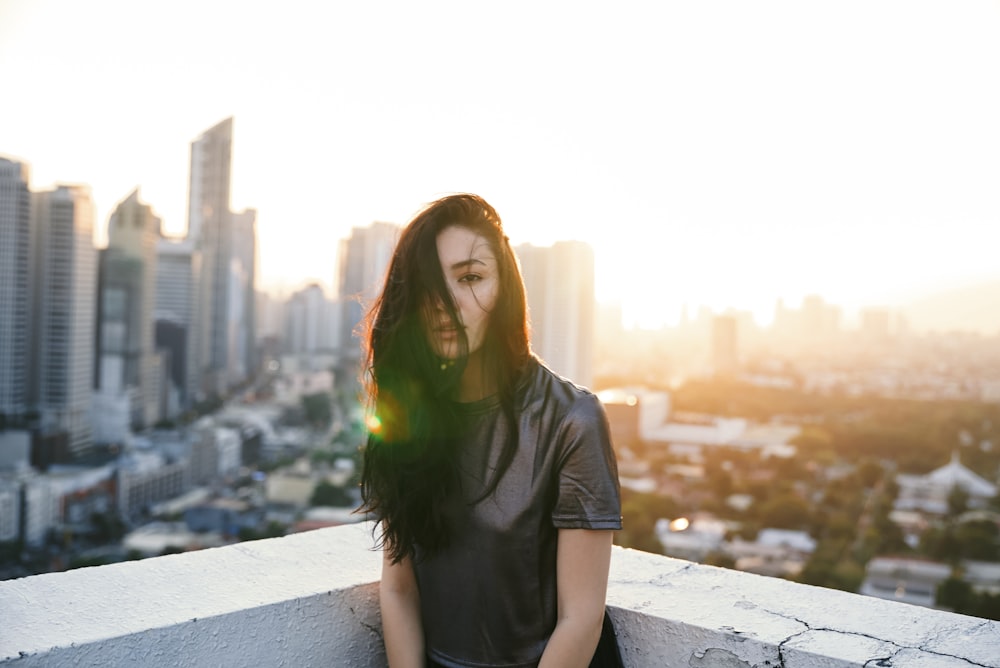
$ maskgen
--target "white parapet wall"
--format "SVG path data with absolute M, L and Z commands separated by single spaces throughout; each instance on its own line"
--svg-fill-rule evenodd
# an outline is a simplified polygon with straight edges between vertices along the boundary
M 385 667 L 376 592 L 382 556 L 372 549 L 371 524 L 361 524 L 146 560 L 0 582 L 0 662 L 18 666 L 310 666 Z M 1000 623 L 697 564 L 615 547 L 608 600 L 626 666 L 630 668 L 865 668 L 1000 667 Z
M 348 526 L 156 558 L 0 582 L 0 663 L 8 661 L 20 668 L 43 666 L 290 666 L 358 666 L 362 668 L 385 666 L 377 601 L 381 554 L 374 550 L 370 524 Z

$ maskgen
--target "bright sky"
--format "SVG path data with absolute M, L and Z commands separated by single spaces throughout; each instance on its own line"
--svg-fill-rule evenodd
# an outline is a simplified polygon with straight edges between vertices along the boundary
M 993 1 L 683 2 L 308 2 L 77 0 L 0 0 L 0 152 L 31 163 L 33 188 L 74 181 L 92 185 L 103 238 L 109 212 L 136 184 L 173 233 L 184 231 L 190 142 L 221 119 L 234 115 L 233 207 L 257 207 L 262 286 L 290 290 L 310 279 L 332 284 L 338 240 L 375 219 L 404 223 L 422 204 L 445 192 L 476 191 L 497 206 L 514 243 L 580 238 L 596 247 L 598 298 L 623 300 L 627 313 L 647 324 L 676 319 L 682 305 L 753 309 L 765 321 L 779 296 L 790 306 L 815 293 L 846 307 L 892 303 L 925 291 L 1000 277 L 996 245 L 1000 208 L 1000 2 Z

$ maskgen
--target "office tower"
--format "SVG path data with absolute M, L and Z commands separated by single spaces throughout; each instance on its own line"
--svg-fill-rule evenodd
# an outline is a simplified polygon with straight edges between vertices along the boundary
M 395 224 L 383 222 L 373 222 L 369 227 L 354 227 L 350 237 L 341 241 L 340 247 L 338 292 L 342 306 L 340 332 L 337 344 L 345 363 L 360 360 L 361 351 L 360 342 L 356 331 L 364 316 L 365 312 L 381 289 L 401 228 Z
M 312 284 L 291 295 L 286 305 L 286 320 L 285 349 L 287 353 L 304 357 L 307 363 L 310 358 L 318 354 L 331 352 L 334 346 L 334 322 L 333 305 L 326 297 L 321 287 L 317 284 Z
M 158 381 L 159 360 L 155 351 L 154 320 L 157 244 L 160 238 L 161 222 L 149 205 L 141 202 L 137 188 L 115 208 L 110 217 L 108 227 L 108 248 L 100 252 L 98 290 L 99 294 L 97 340 L 97 386 L 100 404 L 106 408 L 95 415 L 95 425 L 111 412 L 112 405 L 127 406 L 128 424 L 132 429 L 141 429 L 155 423 L 160 417 L 160 401 Z M 102 439 L 106 442 L 123 442 L 126 435 L 107 430 Z
M 201 365 L 198 370 L 200 386 L 210 394 L 220 394 L 226 390 L 223 386 L 228 356 L 227 351 L 232 235 L 230 199 L 232 138 L 232 117 L 208 130 L 191 144 L 191 156 L 188 225 L 187 237 L 200 252 L 202 265 L 198 291 L 198 312 L 194 320 L 196 327 L 193 343 L 198 347 L 197 356 Z
M 730 375 L 736 372 L 738 368 L 738 348 L 737 327 L 738 321 L 736 317 L 731 315 L 722 315 L 713 317 L 712 324 L 712 361 L 714 373 L 718 375 Z
M 256 213 L 253 209 L 234 214 L 230 208 L 231 169 L 233 118 L 228 118 L 205 132 L 192 143 L 187 238 L 201 254 L 198 309 L 194 322 L 194 339 L 197 345 L 202 389 L 209 394 L 220 395 L 254 373 L 254 291 L 256 283 Z
M 286 300 L 263 291 L 257 291 L 255 304 L 256 334 L 259 340 L 269 339 L 273 344 L 285 335 Z
M 0 158 L 0 414 L 11 421 L 27 412 L 29 405 L 28 397 L 31 300 L 29 279 L 31 262 L 31 232 L 29 170 L 26 164 Z
M 34 291 L 32 393 L 40 415 L 42 433 L 65 432 L 70 453 L 76 455 L 84 453 L 91 443 L 91 413 L 94 359 L 97 252 L 93 244 L 94 209 L 89 187 L 64 185 L 50 191 L 32 193 L 32 224 L 36 240 L 34 244 Z
M 200 387 L 200 348 L 198 344 L 199 288 L 201 281 L 201 255 L 189 238 L 181 240 L 161 238 L 156 247 L 157 254 L 154 311 L 156 349 L 169 351 L 168 369 L 163 370 L 169 377 L 168 383 L 177 395 L 177 402 L 182 409 L 188 409 L 201 398 Z
M 235 383 L 254 375 L 257 367 L 256 358 L 256 305 L 255 301 L 257 256 L 256 237 L 256 210 L 248 209 L 241 212 L 231 214 L 233 230 L 233 258 L 230 262 L 234 268 L 232 289 L 233 303 L 230 308 L 231 313 L 239 313 L 230 321 L 231 343 L 229 353 L 230 382 Z
M 590 386 L 593 381 L 594 335 L 595 325 L 594 257 L 592 248 L 587 243 L 576 241 L 560 241 L 549 247 L 538 247 L 527 244 L 518 246 L 515 250 L 520 262 L 527 293 L 533 349 L 554 371 L 583 386 Z

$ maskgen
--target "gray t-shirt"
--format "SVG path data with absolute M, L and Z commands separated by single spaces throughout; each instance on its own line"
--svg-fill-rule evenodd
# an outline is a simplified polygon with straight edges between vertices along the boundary
M 510 426 L 495 398 L 464 405 L 472 427 L 461 453 L 461 499 L 457 495 L 446 511 L 454 529 L 451 545 L 429 558 L 418 552 L 414 561 L 428 655 L 447 667 L 535 667 L 556 623 L 556 552 L 558 528 L 617 530 L 621 528 L 620 494 L 616 463 L 604 408 L 592 393 L 573 384 L 533 361 L 518 386 L 515 405 L 518 433 L 516 454 L 493 494 L 475 504 L 490 481 Z

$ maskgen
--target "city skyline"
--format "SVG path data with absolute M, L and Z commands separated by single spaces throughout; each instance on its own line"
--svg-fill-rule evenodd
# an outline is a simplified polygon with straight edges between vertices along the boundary
M 992 83 L 1000 72 L 1000 9 L 989 3 L 844 3 L 825 8 L 779 3 L 682 6 L 629 3 L 607 14 L 593 8 L 537 7 L 528 22 L 522 5 L 505 6 L 503 12 L 461 7 L 327 8 L 291 3 L 278 17 L 249 6 L 224 3 L 137 7 L 109 0 L 84 7 L 60 2 L 6 2 L 0 9 L 0 64 L 10 98 L 26 101 L 0 110 L 0 153 L 29 163 L 34 190 L 72 181 L 91 184 L 102 236 L 112 208 L 137 186 L 172 235 L 184 234 L 189 144 L 206 128 L 234 115 L 233 209 L 257 208 L 261 287 L 289 293 L 308 282 L 334 283 L 339 239 L 376 220 L 404 224 L 419 206 L 446 191 L 478 191 L 498 208 L 514 244 L 580 239 L 594 246 L 597 296 L 602 301 L 621 298 L 633 323 L 675 322 L 683 306 L 748 309 L 766 322 L 780 297 L 791 307 L 811 293 L 848 308 L 904 303 L 920 294 L 1000 279 L 987 234 L 1000 220 L 1000 201 L 992 195 L 1000 181 L 1000 94 Z M 62 99 L 91 100 L 68 111 Z

